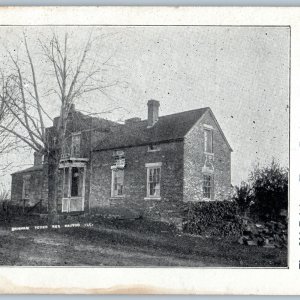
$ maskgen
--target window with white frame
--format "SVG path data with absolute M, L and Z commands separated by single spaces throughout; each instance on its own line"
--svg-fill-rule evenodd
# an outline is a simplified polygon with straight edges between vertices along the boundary
M 25 176 L 23 177 L 22 198 L 25 199 L 29 199 L 30 191 L 30 178 L 29 176 Z
M 80 157 L 80 151 L 81 137 L 81 133 L 74 133 L 72 134 L 71 147 L 71 157 Z
M 209 153 L 213 153 L 213 131 L 210 129 L 205 128 L 204 131 L 204 152 Z
M 111 196 L 114 197 L 119 197 L 124 195 L 124 169 L 119 169 L 115 168 L 117 169 L 112 169 L 112 183 Z
M 148 163 L 150 164 L 146 164 L 147 172 L 147 197 L 150 198 L 160 198 L 161 186 L 161 163 Z
M 203 177 L 203 197 L 208 199 L 212 199 L 213 183 L 213 177 L 212 175 L 204 174 Z

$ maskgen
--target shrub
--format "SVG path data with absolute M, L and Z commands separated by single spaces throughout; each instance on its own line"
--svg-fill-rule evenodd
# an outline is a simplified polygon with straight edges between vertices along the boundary
M 233 201 L 214 201 L 212 202 L 205 202 L 189 203 L 186 208 L 186 212 L 185 217 L 183 221 L 183 230 L 190 233 L 197 234 L 202 234 L 207 233 L 211 235 L 220 235 L 224 236 L 231 235 L 239 235 L 241 230 L 241 221 L 237 215 L 238 209 L 237 203 Z
M 251 204 L 253 204 L 254 198 L 253 190 L 252 189 L 248 183 L 244 182 L 242 182 L 240 186 L 235 186 L 235 191 L 233 197 L 233 199 L 237 204 L 239 208 L 240 213 L 244 215 L 246 215 L 249 210 Z
M 288 170 L 280 167 L 278 163 L 273 160 L 269 167 L 261 167 L 263 168 L 256 167 L 254 171 L 250 174 L 250 183 L 251 183 L 254 195 L 254 204 L 251 208 L 252 213 L 264 221 L 269 220 L 278 220 L 282 217 L 280 214 L 282 210 L 287 210 L 288 206 Z
M 16 218 L 23 215 L 24 214 L 23 209 L 23 207 L 18 205 L 13 204 L 9 201 L 5 200 L 4 201 L 0 201 L 0 222 L 9 223 Z

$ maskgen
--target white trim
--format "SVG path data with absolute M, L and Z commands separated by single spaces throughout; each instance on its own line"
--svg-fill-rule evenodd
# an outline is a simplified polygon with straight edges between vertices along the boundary
M 147 168 L 157 167 L 161 167 L 162 166 L 162 162 L 158 162 L 154 163 L 146 163 L 145 166 Z
M 146 163 L 145 166 L 147 171 L 146 186 L 147 184 L 146 196 L 144 199 L 148 200 L 149 199 L 160 200 L 161 198 L 161 170 L 162 162 L 158 162 L 154 163 Z M 150 169 L 155 169 L 158 168 L 160 169 L 159 187 L 159 196 L 155 195 L 151 196 L 150 194 L 149 185 L 149 173 Z
M 205 125 L 203 131 L 204 139 L 204 154 L 213 154 L 213 152 L 214 148 L 213 150 L 214 145 L 213 140 L 214 136 L 213 131 L 211 128 L 206 128 Z M 209 142 L 208 135 L 212 136 L 211 137 L 211 141 L 209 146 L 208 140 Z M 210 145 L 211 151 L 212 152 L 208 152 L 207 149 L 207 147 L 208 149 Z
M 147 153 L 148 152 L 156 152 L 161 151 L 161 146 L 160 148 L 159 144 L 152 144 L 148 145 Z M 154 146 L 154 149 L 150 149 L 151 146 Z
M 61 158 L 60 162 L 61 161 L 62 162 L 67 161 L 71 161 L 71 160 L 76 162 L 80 162 L 81 161 L 85 162 L 89 161 L 89 158 L 72 157 L 68 157 L 66 158 Z
M 203 167 L 202 168 L 202 174 L 205 175 L 213 175 L 214 173 L 214 168 L 213 170 L 209 169 L 205 166 Z
M 157 201 L 161 200 L 161 197 L 154 197 L 148 196 L 143 198 L 145 199 L 143 200 L 159 200 Z
M 79 136 L 79 156 L 81 152 L 81 148 L 82 136 L 81 132 L 72 132 L 71 135 L 71 144 L 70 155 L 71 157 L 74 153 L 73 154 L 74 144 L 73 142 L 74 142 L 73 138 Z
M 202 183 L 202 189 L 203 201 L 210 201 L 214 199 L 214 174 L 212 173 L 210 174 L 206 172 L 201 176 L 203 176 Z M 204 184 L 205 180 L 204 181 L 204 176 L 210 177 L 210 187 L 209 185 L 210 191 L 210 197 L 204 197 L 204 186 L 205 188 Z
M 151 153 L 154 152 L 159 152 L 160 150 L 161 149 L 149 150 L 149 149 L 146 151 Z
M 123 168 L 112 168 L 111 166 L 111 198 L 110 196 L 111 200 L 113 198 L 124 198 L 125 196 L 124 194 L 120 195 L 115 195 L 114 192 L 115 192 L 114 188 L 115 180 L 114 176 L 114 172 L 118 171 L 122 171 L 124 172 L 123 175 L 123 191 L 121 192 L 124 192 L 124 186 L 125 176 L 125 172 Z
M 204 152 L 205 155 L 214 157 L 214 153 L 208 152 Z
M 205 124 L 203 124 L 203 127 L 206 129 L 210 130 L 214 130 L 213 126 Z
M 81 135 L 81 131 L 77 131 L 79 132 L 73 132 L 72 131 L 71 136 Z
M 84 169 L 83 172 L 83 177 L 82 181 L 83 180 L 82 195 L 82 211 L 84 211 L 85 195 L 85 190 L 86 174 L 86 166 L 84 166 L 83 169 Z
M 119 195 L 117 196 L 112 196 L 108 199 L 113 200 L 121 199 L 125 198 L 125 195 Z
M 22 182 L 22 200 L 29 200 L 30 196 L 26 197 L 25 196 L 25 185 L 28 184 L 28 188 L 29 188 L 30 182 L 30 178 L 31 178 L 30 174 L 25 174 L 27 175 L 23 175 Z
M 114 172 L 116 169 L 117 168 L 112 168 L 115 166 L 111 167 L 111 198 L 115 197 L 114 196 Z
M 67 168 L 68 170 L 68 188 L 67 197 L 64 197 L 65 176 L 65 171 L 63 171 L 63 182 L 62 197 L 62 212 L 67 212 L 67 213 L 71 212 L 70 209 L 70 204 L 72 199 L 81 199 L 82 202 L 81 211 L 84 211 L 85 194 L 86 174 L 86 165 L 81 163 L 78 167 L 78 164 L 69 164 L 71 165 L 66 164 L 63 168 Z M 71 196 L 72 172 L 72 167 L 83 168 L 82 185 L 82 191 L 81 189 L 82 196 Z M 67 210 L 63 210 L 63 201 L 67 201 Z
M 60 162 L 59 167 L 59 168 L 76 167 L 86 167 L 86 162 L 90 159 L 66 159 L 66 162 L 62 161 Z M 74 160 L 74 162 L 70 162 L 69 160 Z

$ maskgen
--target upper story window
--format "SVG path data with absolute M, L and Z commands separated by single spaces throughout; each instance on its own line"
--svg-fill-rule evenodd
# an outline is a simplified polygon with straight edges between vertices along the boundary
M 213 153 L 213 131 L 214 130 L 205 128 L 204 131 L 204 152 L 209 153 Z
M 125 152 L 122 150 L 114 150 L 113 152 L 114 162 L 115 160 L 114 165 L 115 166 L 118 168 L 124 168 L 125 166 Z
M 160 151 L 160 146 L 155 144 L 152 144 L 148 146 L 148 152 L 151 152 Z
M 80 157 L 80 151 L 81 137 L 81 133 L 76 133 L 74 134 L 73 132 L 72 136 L 71 145 L 71 157 Z

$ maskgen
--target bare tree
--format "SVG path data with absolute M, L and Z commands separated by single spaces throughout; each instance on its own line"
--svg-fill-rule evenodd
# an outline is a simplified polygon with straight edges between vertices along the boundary
M 11 137 L 10 131 L 13 130 L 16 125 L 16 121 L 10 113 L 8 108 L 7 103 L 9 103 L 9 95 L 12 94 L 11 88 L 12 88 L 11 81 L 12 83 L 12 79 L 10 76 L 6 77 L 1 71 L 0 76 L 0 155 L 1 159 L 0 168 L 0 174 L 4 173 L 11 165 L 11 163 L 6 161 L 3 157 L 11 151 L 16 149 L 17 145 L 16 141 Z M 5 123 L 5 129 L 4 125 Z
M 0 203 L 4 203 L 2 202 L 9 200 L 9 196 L 10 192 L 9 191 L 4 185 L 0 184 Z
M 17 123 L 13 126 L 8 122 L 0 123 L 0 130 L 15 137 L 33 150 L 42 154 L 48 153 L 49 159 L 49 193 L 48 197 L 50 211 L 55 212 L 56 208 L 55 200 L 57 195 L 57 181 L 59 169 L 59 163 L 61 156 L 66 133 L 67 118 L 71 107 L 74 102 L 88 93 L 97 92 L 107 95 L 106 90 L 107 88 L 118 84 L 118 82 L 113 82 L 105 84 L 101 77 L 101 69 L 107 64 L 109 59 L 100 64 L 95 59 L 91 54 L 91 49 L 93 41 L 91 34 L 89 35 L 85 44 L 79 52 L 77 57 L 71 57 L 70 52 L 69 37 L 66 33 L 61 41 L 54 32 L 51 38 L 46 42 L 39 39 L 38 42 L 43 56 L 49 64 L 50 74 L 55 84 L 49 88 L 41 87 L 33 55 L 28 43 L 26 35 L 23 33 L 24 53 L 21 58 L 7 49 L 8 54 L 14 70 L 10 76 L 2 79 L 7 80 L 8 87 L 3 90 L 7 93 L 1 98 L 1 104 L 3 108 Z M 45 122 L 47 118 L 51 119 L 42 105 L 46 99 L 52 99 L 56 96 L 59 100 L 59 109 L 60 113 L 56 129 L 56 144 L 55 151 L 51 151 L 46 134 Z

